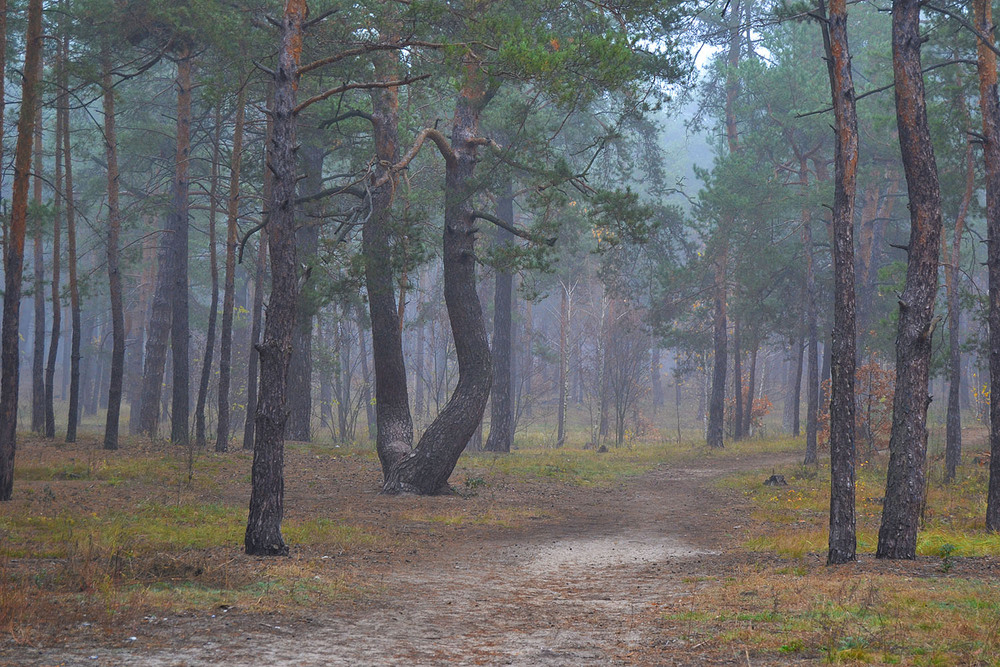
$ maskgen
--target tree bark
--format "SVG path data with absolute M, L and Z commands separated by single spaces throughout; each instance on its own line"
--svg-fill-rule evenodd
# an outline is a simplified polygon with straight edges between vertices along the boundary
M 469 57 L 465 63 L 466 79 L 457 99 L 450 149 L 444 150 L 446 166 L 443 247 L 444 292 L 459 368 L 458 382 L 448 402 L 424 433 L 415 449 L 391 467 L 383 487 L 386 492 L 414 491 L 423 494 L 439 493 L 447 489 L 447 482 L 459 457 L 481 421 L 492 385 L 492 362 L 479 298 L 476 287 L 475 244 L 476 228 L 472 205 L 473 181 L 479 143 L 479 117 L 492 95 L 476 62 Z
M 755 342 L 751 350 L 747 397 L 742 428 L 742 434 L 744 438 L 750 437 L 751 433 L 753 410 L 754 393 L 757 379 L 757 362 L 759 349 L 760 345 Z
M 251 496 L 244 549 L 248 555 L 287 555 L 288 549 L 281 534 L 284 488 L 283 465 L 285 427 L 287 420 L 287 380 L 298 292 L 295 232 L 296 167 L 296 118 L 295 113 L 299 63 L 307 6 L 306 0 L 286 0 L 281 29 L 281 46 L 274 78 L 273 134 L 266 160 L 275 177 L 268 219 L 268 242 L 271 258 L 272 286 L 262 342 L 259 347 L 261 377 L 256 417 Z
M 734 412 L 732 420 L 732 438 L 737 441 L 742 440 L 744 436 L 743 427 L 744 416 L 742 382 L 742 337 L 741 322 L 738 312 L 733 319 L 733 382 Z
M 45 394 L 44 375 L 46 314 L 44 286 L 43 221 L 35 218 L 33 237 L 33 293 L 34 299 L 33 324 L 32 404 L 31 431 L 44 434 L 45 418 Z M 36 119 L 34 129 L 34 144 L 33 193 L 36 215 L 41 215 L 43 203 L 42 116 L 42 104 L 36 107 Z
M 853 233 L 858 155 L 857 121 L 848 37 L 846 0 L 831 0 L 828 29 L 828 61 L 835 120 L 835 191 L 832 217 L 835 295 L 832 341 L 832 367 L 830 417 L 831 493 L 828 564 L 840 564 L 856 559 L 855 470 L 855 399 L 856 325 Z
M 209 199 L 209 255 L 211 290 L 208 325 L 199 383 L 195 414 L 195 444 L 200 448 L 207 447 L 205 416 L 207 396 L 213 361 L 216 332 L 218 304 L 218 261 L 216 245 L 216 214 L 218 198 L 222 124 L 221 103 L 215 107 Z
M 972 141 L 966 143 L 965 161 L 966 181 L 955 222 L 953 240 L 950 255 L 943 238 L 943 251 L 946 256 L 945 272 L 949 335 L 948 366 L 948 398 L 946 420 L 946 482 L 955 480 L 956 470 L 961 461 L 962 437 L 960 394 L 961 386 L 961 308 L 959 298 L 961 245 L 967 213 L 975 192 L 975 162 Z M 964 95 L 957 95 L 956 101 L 963 113 L 968 130 L 972 129 L 970 118 Z M 962 89 L 960 79 L 958 88 Z
M 568 334 L 570 314 L 570 288 L 565 282 L 561 281 L 559 329 L 560 333 L 559 354 L 558 387 L 557 426 L 557 434 L 556 447 L 560 448 L 565 444 L 566 436 L 566 413 L 568 398 Z
M 977 65 L 980 89 L 980 106 L 983 125 L 986 184 L 986 212 L 988 239 L 987 261 L 989 280 L 989 363 L 991 383 L 990 401 L 990 447 L 991 455 L 985 526 L 989 531 L 1000 531 L 1000 100 L 998 96 L 996 56 L 990 47 L 994 46 L 992 12 L 992 4 L 987 0 L 974 0 L 975 21 L 981 33 L 989 38 L 989 43 L 977 42 Z
M 61 269 L 62 183 L 63 173 L 61 136 L 64 119 L 62 108 L 65 103 L 65 95 L 59 94 L 56 101 L 56 112 L 54 188 L 51 301 L 52 305 L 52 326 L 45 375 L 45 434 L 47 438 L 55 438 L 54 388 L 56 367 L 61 331 L 61 320 L 62 310 L 60 292 Z M 61 90 L 65 90 L 65 68 L 63 44 L 61 39 L 57 42 L 56 75 Z
M 75 196 L 73 191 L 71 146 L 70 137 L 70 119 L 68 107 L 64 107 L 63 135 L 60 139 L 63 143 L 63 148 L 67 234 L 67 264 L 69 279 L 71 322 L 72 331 L 70 349 L 70 380 L 66 440 L 68 444 L 76 441 L 79 415 L 81 344 L 81 307 L 78 276 L 75 215 Z M 64 48 L 68 49 L 68 31 L 64 36 Z
M 177 65 L 177 145 L 173 186 L 173 199 L 169 216 L 172 233 L 171 245 L 173 257 L 171 262 L 172 304 L 171 328 L 170 332 L 172 363 L 171 443 L 185 448 L 189 442 L 190 384 L 188 259 L 190 134 L 192 113 L 192 77 L 193 57 L 188 47 L 181 50 Z
M 886 491 L 876 558 L 911 559 L 915 557 L 919 516 L 924 496 L 927 434 L 926 413 L 930 400 L 928 385 L 931 341 L 935 325 L 934 312 L 942 222 L 939 183 L 927 117 L 920 59 L 919 0 L 894 0 L 892 15 L 893 63 L 898 132 L 910 203 L 911 219 L 907 274 L 903 292 L 899 299 L 900 313 L 896 346 L 896 380 Z
M 107 267 L 109 279 L 112 327 L 112 352 L 108 404 L 103 447 L 108 450 L 118 449 L 119 419 L 124 369 L 125 335 L 119 243 L 121 224 L 119 205 L 119 178 L 117 142 L 115 123 L 114 93 L 110 61 L 103 62 L 103 100 L 105 149 L 107 165 L 107 200 L 108 208 Z
M 216 436 L 215 451 L 222 452 L 227 451 L 230 434 L 230 396 L 232 353 L 233 323 L 235 292 L 236 249 L 238 242 L 238 223 L 244 123 L 245 125 L 246 86 L 242 85 L 239 91 L 236 103 L 236 111 L 231 158 L 229 192 L 227 206 L 227 228 L 223 308 L 220 347 L 217 432 Z M 251 344 L 256 345 L 256 338 Z
M 713 328 L 714 368 L 708 410 L 707 443 L 710 448 L 722 448 L 724 444 L 724 414 L 727 343 L 727 304 L 726 271 L 728 260 L 727 243 L 722 239 L 714 261 L 713 299 L 714 303 Z
M 409 404 L 400 322 L 395 296 L 390 243 L 393 223 L 392 204 L 398 183 L 395 173 L 389 173 L 388 182 L 372 191 L 371 200 L 372 211 L 362 228 L 362 244 L 365 260 L 365 275 L 372 335 L 372 351 L 375 377 L 376 447 L 383 472 L 383 483 L 388 482 L 391 469 L 411 452 L 413 445 L 413 427 Z M 399 161 L 400 151 L 398 142 L 399 104 L 397 88 L 372 89 L 372 120 L 377 161 L 372 177 L 374 183 L 386 176 L 386 166 Z M 376 54 L 374 61 L 376 80 L 383 81 L 398 79 L 398 55 L 393 52 Z M 423 372 L 422 335 L 417 355 L 418 374 Z M 418 389 L 417 412 L 422 409 L 423 392 Z
M 492 345 L 493 369 L 493 384 L 491 394 L 491 409 L 490 430 L 485 445 L 486 451 L 507 453 L 511 451 L 514 433 L 514 420 L 512 398 L 512 316 L 513 274 L 505 267 L 498 267 L 496 271 L 494 301 L 494 331 Z M 512 226 L 514 222 L 513 201 L 511 182 L 507 180 L 503 186 L 503 192 L 497 202 L 497 216 Z M 497 228 L 497 243 L 502 251 L 513 243 L 514 237 L 507 229 Z
M 811 211 L 804 209 L 802 213 L 803 217 L 802 237 L 806 264 L 806 322 L 807 330 L 806 361 L 807 369 L 806 396 L 807 400 L 806 423 L 806 447 L 804 464 L 811 465 L 818 463 L 818 445 L 817 441 L 818 425 L 820 373 L 818 363 L 818 310 L 816 300 L 815 264 L 811 222 Z
M 5 290 L 4 294 L 0 360 L 0 501 L 8 501 L 12 498 L 14 462 L 16 449 L 16 429 L 19 379 L 19 321 L 32 147 L 36 109 L 38 102 L 37 91 L 41 70 L 42 32 L 42 0 L 29 0 L 28 17 L 18 133 L 14 159 L 14 176 L 11 198 L 11 214 L 4 247 Z

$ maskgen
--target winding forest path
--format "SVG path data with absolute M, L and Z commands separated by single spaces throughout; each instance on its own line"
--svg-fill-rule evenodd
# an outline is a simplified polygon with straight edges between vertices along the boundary
M 40 651 L 29 664 L 57 664 L 181 666 L 228 665 L 500 665 L 727 664 L 734 659 L 702 654 L 665 630 L 659 605 L 697 592 L 699 576 L 727 571 L 734 559 L 725 552 L 746 521 L 746 508 L 740 493 L 721 490 L 712 482 L 735 470 L 765 467 L 790 459 L 771 455 L 707 460 L 689 465 L 666 465 L 608 488 L 564 488 L 545 500 L 557 521 L 527 521 L 528 526 L 506 531 L 475 530 L 424 543 L 401 560 L 394 553 L 373 564 L 370 575 L 379 579 L 376 599 L 322 610 L 294 620 L 279 616 L 239 618 L 238 614 L 173 620 L 173 624 L 149 627 L 151 635 L 119 649 L 78 647 L 60 652 Z

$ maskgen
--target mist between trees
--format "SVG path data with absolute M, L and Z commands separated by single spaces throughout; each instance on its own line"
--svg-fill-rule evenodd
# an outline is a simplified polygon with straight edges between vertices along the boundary
M 961 463 L 961 419 L 1000 423 L 988 378 L 1000 371 L 1000 117 L 991 7 L 895 0 L 891 15 L 865 3 L 653 2 L 401 3 L 32 0 L 0 3 L 6 90 L 3 175 L 5 276 L 0 447 L 0 498 L 11 498 L 18 427 L 72 443 L 81 429 L 99 429 L 108 450 L 141 438 L 169 438 L 176 447 L 254 450 L 247 553 L 287 554 L 281 532 L 284 442 L 317 439 L 376 445 L 386 493 L 442 494 L 464 450 L 509 451 L 530 434 L 552 447 L 628 447 L 645 438 L 718 446 L 745 438 L 804 432 L 803 461 L 815 466 L 828 449 L 833 472 L 830 563 L 853 560 L 855 455 L 890 454 L 879 556 L 912 559 L 925 482 L 928 420 L 947 419 L 947 476 Z M 1000 428 L 991 428 L 992 466 L 986 528 L 1000 527 Z

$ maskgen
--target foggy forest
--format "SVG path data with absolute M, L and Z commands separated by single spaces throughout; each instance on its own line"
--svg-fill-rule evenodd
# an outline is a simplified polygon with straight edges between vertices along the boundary
M 0 392 L 0 664 L 547 665 L 861 664 L 996 665 L 1000 655 L 1000 399 L 990 389 L 1000 370 L 1000 104 L 993 5 L 986 0 L 523 0 L 258 0 L 0 0 L 0 209 L 4 270 Z

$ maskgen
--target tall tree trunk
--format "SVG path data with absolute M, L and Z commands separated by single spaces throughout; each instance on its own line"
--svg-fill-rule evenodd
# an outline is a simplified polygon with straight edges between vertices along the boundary
M 289 363 L 288 386 L 289 413 L 286 438 L 296 441 L 307 441 L 311 440 L 312 394 L 312 342 L 313 322 L 316 310 L 317 295 L 314 288 L 315 282 L 308 278 L 315 263 L 319 245 L 319 227 L 315 224 L 306 223 L 296 231 L 297 255 L 300 267 L 306 267 L 299 286 L 295 329 L 293 335 L 291 359 Z M 302 160 L 303 176 L 300 182 L 300 195 L 307 197 L 320 193 L 323 186 L 323 165 L 325 153 L 325 146 L 317 132 L 311 129 L 307 132 L 300 132 L 301 142 L 298 153 Z M 318 211 L 312 211 L 315 215 L 309 217 L 318 218 Z M 315 204 L 308 204 L 309 208 L 315 208 Z
M 946 482 L 955 480 L 956 470 L 961 461 L 962 437 L 960 394 L 961 382 L 961 308 L 959 298 L 961 245 L 967 213 L 975 192 L 975 162 L 972 143 L 967 141 L 965 154 L 966 182 L 955 221 L 953 241 L 949 257 L 946 239 L 942 239 L 943 251 L 946 256 L 945 272 L 949 338 L 948 365 L 948 396 L 946 422 Z M 968 129 L 971 133 L 972 125 L 964 95 L 957 95 L 956 101 L 963 113 Z M 959 78 L 959 90 L 962 82 Z
M 855 477 L 855 383 L 856 349 L 855 270 L 853 233 L 858 155 L 857 119 L 848 40 L 846 0 L 831 0 L 829 19 L 827 23 L 827 55 L 835 119 L 836 148 L 835 153 L 835 190 L 832 221 L 835 291 L 830 414 L 831 492 L 828 564 L 839 564 L 854 560 L 856 556 Z
M 742 434 L 744 438 L 749 437 L 751 434 L 753 411 L 754 393 L 757 379 L 757 362 L 759 349 L 760 345 L 754 342 L 750 356 L 750 366 L 748 384 L 747 398 L 744 410 L 742 429 Z
M 112 351 L 104 443 L 104 448 L 110 450 L 118 449 L 119 419 L 124 369 L 125 335 L 122 288 L 119 254 L 119 240 L 121 225 L 119 205 L 119 177 L 115 123 L 114 93 L 110 61 L 105 60 L 103 67 L 103 89 L 104 132 L 107 167 L 107 196 L 108 212 L 107 265 L 109 279 L 112 327 Z
M 39 218 L 43 204 L 42 107 L 40 103 L 36 109 L 36 117 L 34 129 L 34 146 L 33 193 L 36 215 L 34 222 L 33 245 L 33 290 L 34 302 L 33 317 L 34 323 L 33 334 L 32 395 L 31 431 L 44 434 L 45 410 L 44 399 L 45 395 L 44 378 L 46 314 L 44 284 L 44 263 L 43 244 L 44 222 Z
M 54 386 L 56 366 L 61 332 L 61 318 L 62 310 L 60 293 L 61 265 L 62 181 L 63 173 L 61 136 L 64 119 L 62 108 L 65 103 L 64 94 L 59 94 L 56 101 L 55 160 L 55 185 L 54 189 L 51 302 L 52 306 L 52 325 L 45 376 L 45 435 L 49 438 L 55 438 Z M 66 82 L 63 43 L 61 39 L 57 42 L 57 55 L 56 59 L 57 79 L 61 90 L 65 90 Z
M 372 390 L 372 380 L 369 363 L 369 353 L 367 348 L 364 315 L 359 307 L 355 321 L 358 330 L 359 348 L 359 354 L 361 366 L 363 386 L 363 399 L 365 407 L 367 428 L 367 434 L 369 441 L 377 439 L 377 419 Z
M 246 84 L 240 87 L 236 103 L 236 112 L 233 138 L 228 201 L 227 206 L 227 225 L 225 271 L 222 321 L 220 347 L 218 403 L 218 418 L 215 451 L 222 452 L 227 451 L 230 434 L 230 413 L 231 405 L 230 396 L 235 288 L 236 251 L 238 240 L 238 225 L 241 172 L 246 99 Z
M 805 354 L 807 367 L 806 396 L 807 400 L 806 423 L 806 448 L 804 464 L 810 465 L 818 463 L 818 445 L 817 441 L 818 425 L 820 373 L 818 363 L 818 322 L 814 260 L 814 253 L 811 224 L 811 212 L 804 208 L 802 233 L 806 264 L 806 309 L 807 341 Z
M 260 233 L 254 283 L 254 295 L 252 305 L 250 338 L 248 349 L 247 404 L 242 448 L 246 451 L 253 451 L 255 439 L 255 425 L 258 397 L 258 379 L 259 357 L 258 345 L 262 327 L 264 277 L 267 269 L 268 228 L 265 224 Z M 262 196 L 263 203 L 262 218 L 268 221 L 270 214 L 270 206 L 273 195 L 274 176 L 270 169 L 264 169 Z M 272 88 L 268 96 L 268 113 L 266 117 L 265 144 L 269 147 L 273 139 L 273 119 L 274 93 Z
M 742 334 L 740 317 L 738 313 L 734 316 L 733 335 L 733 393 L 735 406 L 733 418 L 732 435 L 734 440 L 742 440 L 744 436 L 743 428 L 744 414 L 742 376 Z
M 392 204 L 398 183 L 395 173 L 386 173 L 386 165 L 398 163 L 400 154 L 398 139 L 399 110 L 398 89 L 394 87 L 372 90 L 372 120 L 377 161 L 372 178 L 375 183 L 388 175 L 387 183 L 373 190 L 371 196 L 372 211 L 362 227 L 362 243 L 365 260 L 365 275 L 372 335 L 372 351 L 375 377 L 376 447 L 382 468 L 383 482 L 388 480 L 391 469 L 411 452 L 413 444 L 413 426 L 410 412 L 399 314 L 395 298 L 390 241 L 393 223 Z M 374 55 L 375 76 L 380 82 L 398 79 L 398 55 L 392 51 Z M 416 361 L 419 375 L 423 373 L 423 331 L 421 327 Z M 418 386 L 416 408 L 419 416 L 423 407 L 423 391 Z M 422 383 L 422 377 L 418 377 L 417 384 Z
M 450 147 L 445 148 L 443 138 L 439 146 L 445 156 L 446 167 L 443 248 L 444 293 L 459 367 L 459 379 L 450 399 L 426 430 L 413 451 L 393 465 L 386 478 L 384 488 L 387 492 L 413 491 L 424 494 L 439 493 L 447 487 L 447 481 L 466 445 L 481 422 L 492 384 L 492 362 L 476 282 L 475 241 L 476 231 L 472 200 L 478 146 L 482 143 L 479 133 L 479 116 L 493 94 L 485 89 L 487 83 L 471 57 L 465 62 L 466 80 L 457 100 Z
M 218 305 L 218 261 L 216 243 L 216 225 L 221 145 L 221 131 L 222 125 L 221 102 L 215 108 L 209 200 L 209 257 L 211 284 L 211 291 L 206 346 L 203 356 L 195 414 L 195 443 L 200 448 L 207 447 L 205 416 L 206 403 L 214 353 Z
M 248 555 L 285 555 L 289 552 L 281 534 L 284 488 L 283 465 L 285 427 L 287 419 L 287 391 L 288 369 L 298 294 L 295 232 L 296 140 L 296 92 L 299 76 L 298 72 L 307 4 L 305 0 L 286 0 L 281 29 L 281 46 L 274 78 L 273 136 L 269 146 L 267 162 L 275 175 L 268 221 L 272 276 L 272 286 L 262 342 L 259 347 L 261 371 L 259 398 L 257 406 L 250 506 L 245 537 L 245 550 Z
M 661 352 L 658 346 L 654 343 L 651 350 L 650 367 L 651 387 L 653 414 L 656 415 L 658 407 L 663 407 L 664 403 L 664 393 L 662 381 Z
M 28 19 L 18 133 L 14 159 L 14 178 L 11 197 L 11 213 L 4 246 L 5 290 L 4 294 L 0 360 L 0 501 L 8 501 L 12 498 L 14 462 L 16 449 L 17 411 L 19 380 L 19 320 L 32 148 L 36 110 L 38 103 L 37 91 L 41 70 L 42 32 L 42 0 L 30 0 L 28 7 Z
M 990 444 L 991 456 L 985 525 L 989 531 L 1000 531 L 1000 100 L 998 94 L 996 57 L 991 48 L 995 43 L 993 36 L 992 4 L 987 0 L 974 0 L 975 22 L 981 33 L 989 39 L 988 44 L 980 41 L 977 45 L 979 83 L 980 87 L 980 106 L 983 125 L 986 183 L 986 212 L 988 236 L 989 312 L 989 362 L 991 383 L 990 402 Z
M 192 78 L 193 56 L 186 46 L 181 52 L 177 64 L 177 121 L 176 154 L 173 187 L 173 199 L 169 216 L 172 233 L 171 245 L 173 254 L 171 263 L 172 289 L 171 343 L 172 365 L 171 440 L 173 445 L 186 447 L 189 440 L 190 384 L 188 257 L 190 136 L 192 113 Z
M 557 425 L 557 435 L 556 448 L 562 447 L 565 443 L 566 435 L 566 411 L 568 399 L 568 334 L 570 314 L 570 289 L 566 283 L 562 282 L 560 296 L 560 310 L 559 329 L 560 333 L 559 354 L 558 388 Z
M 934 314 L 942 223 L 939 182 L 926 112 L 920 57 L 921 36 L 919 32 L 920 0 L 894 0 L 892 15 L 893 63 L 898 132 L 910 203 L 911 234 L 908 249 L 908 266 L 903 293 L 899 298 L 899 322 L 896 343 L 896 379 L 886 492 L 876 558 L 915 558 L 918 524 L 924 494 L 927 434 L 926 413 L 930 400 L 928 384 L 931 341 L 936 322 Z
M 492 345 L 493 367 L 493 384 L 491 396 L 491 409 L 490 430 L 485 445 L 487 451 L 510 453 L 513 442 L 514 430 L 514 419 L 512 399 L 512 313 L 513 275 L 507 267 L 499 267 L 496 272 L 494 302 L 494 331 Z M 503 186 L 503 192 L 497 202 L 497 216 L 510 225 L 514 223 L 513 200 L 511 183 L 508 179 Z M 507 229 L 497 228 L 497 244 L 502 251 L 513 243 L 514 236 Z

